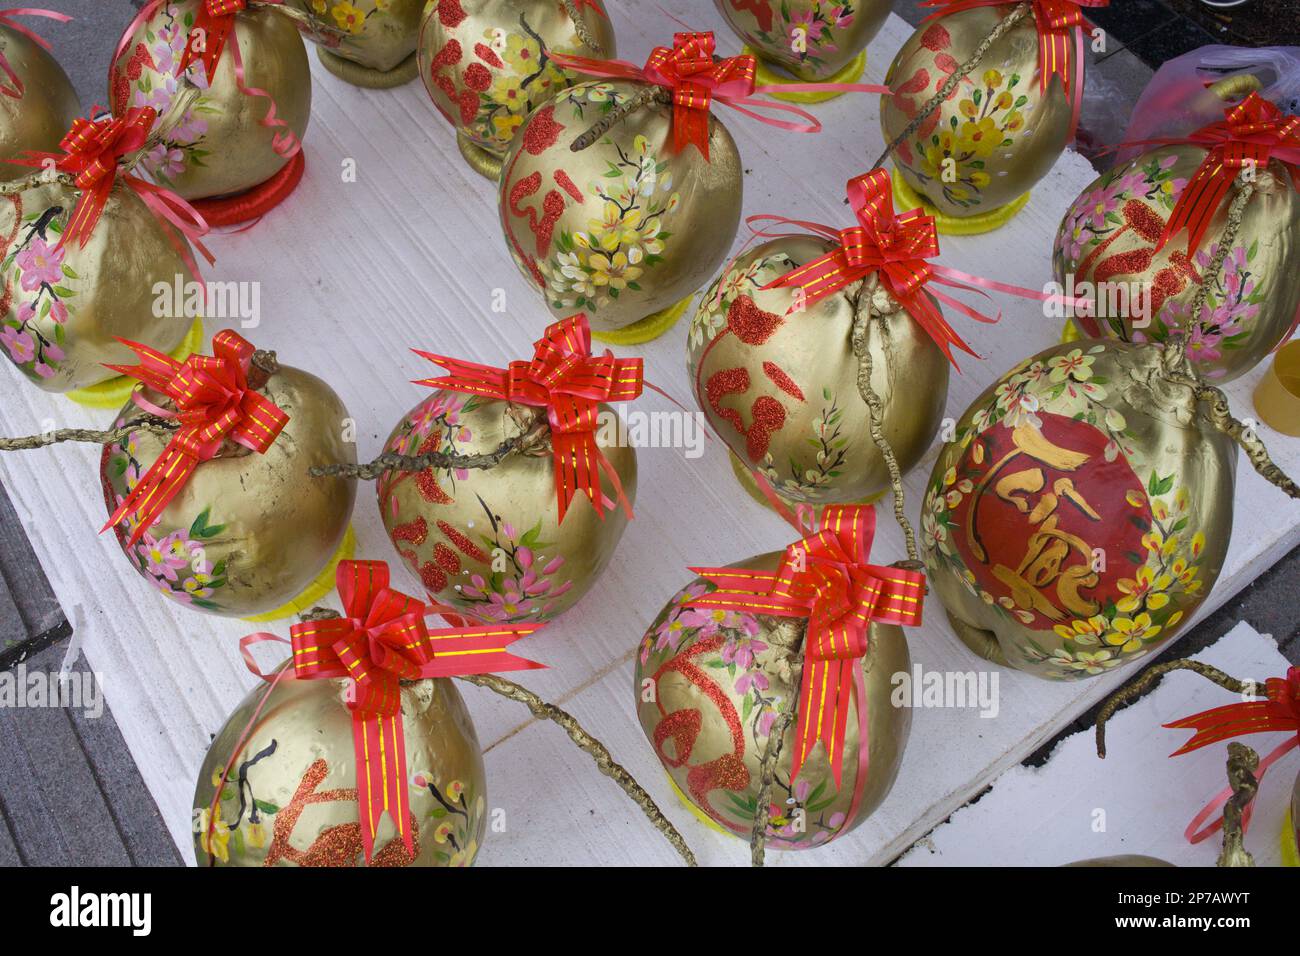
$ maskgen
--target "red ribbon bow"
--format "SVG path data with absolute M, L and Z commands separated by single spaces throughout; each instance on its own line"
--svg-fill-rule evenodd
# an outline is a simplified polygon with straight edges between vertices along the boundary
M 714 100 L 767 124 L 798 132 L 818 132 L 821 128 L 820 121 L 810 113 L 795 106 L 753 98 L 754 94 L 771 91 L 776 87 L 755 87 L 756 62 L 753 56 L 743 55 L 717 61 L 713 60 L 714 40 L 712 32 L 681 32 L 674 35 L 673 48 L 655 47 L 643 68 L 622 60 L 601 60 L 553 52 L 550 57 L 557 66 L 594 76 L 654 84 L 670 89 L 674 95 L 672 150 L 678 151 L 693 143 L 708 160 L 709 111 Z M 787 92 L 841 90 L 889 94 L 888 87 L 866 84 L 783 84 L 781 88 Z M 758 111 L 794 113 L 802 122 L 782 120 Z
M 1264 167 L 1275 156 L 1293 166 L 1300 165 L 1300 116 L 1288 115 L 1254 91 L 1239 104 L 1225 110 L 1225 120 L 1202 128 L 1182 141 L 1208 146 L 1209 151 L 1179 198 L 1156 247 L 1158 251 L 1185 227 L 1188 232 L 1187 252 L 1191 254 L 1198 247 L 1205 232 L 1240 170 L 1249 166 Z
M 71 16 L 44 9 L 30 8 L 14 8 L 0 11 L 0 24 L 11 29 L 47 50 L 52 48 L 50 43 L 30 29 L 12 19 L 16 16 L 33 16 L 42 17 L 65 23 L 73 20 Z M 8 77 L 9 83 L 0 83 L 0 93 L 14 99 L 21 99 L 25 93 L 25 86 L 3 53 L 0 51 L 0 70 Z
M 155 109 L 144 107 L 130 109 L 121 117 L 104 117 L 93 121 L 78 116 L 60 142 L 62 154 L 29 152 L 15 163 L 39 168 L 52 159 L 57 170 L 73 175 L 82 194 L 59 243 L 77 242 L 84 247 L 100 218 L 116 180 L 121 160 L 144 147 L 157 116 Z
M 695 145 L 707 161 L 709 155 L 709 120 L 711 103 L 714 96 L 741 100 L 752 95 L 755 87 L 756 61 L 753 56 L 745 55 L 727 58 L 715 63 L 713 57 L 715 42 L 712 32 L 680 32 L 674 35 L 673 48 L 657 47 L 653 49 L 644 67 L 644 74 L 648 80 L 671 89 L 673 94 L 673 152 L 679 152 L 688 144 Z
M 208 81 L 212 80 L 225 45 L 235 25 L 236 15 L 248 7 L 246 0 L 205 0 L 199 5 L 193 26 L 190 30 L 187 46 L 177 69 L 177 75 L 182 74 L 196 60 L 202 60 Z
M 51 161 L 58 171 L 72 175 L 82 194 L 59 241 L 59 247 L 74 241 L 84 249 L 100 219 L 116 182 L 122 159 L 144 147 L 157 117 L 156 111 L 150 107 L 128 109 L 122 116 L 104 116 L 94 120 L 78 117 L 60 143 L 61 153 L 30 151 L 8 162 L 26 167 L 45 168 Z M 206 221 L 190 204 L 172 192 L 127 173 L 122 177 L 162 224 L 164 233 L 196 279 L 202 278 L 189 247 L 166 226 L 171 225 L 196 247 L 210 264 L 216 261 L 199 240 L 209 230 Z
M 270 400 L 248 386 L 247 371 L 255 348 L 233 330 L 222 330 L 213 337 L 213 356 L 193 355 L 182 363 L 139 343 L 118 339 L 141 358 L 138 366 L 107 365 L 112 370 L 137 379 L 171 399 L 178 409 L 174 413 L 148 403 L 137 389 L 132 397 L 136 404 L 156 414 L 177 419 L 179 427 L 162 454 L 109 519 L 101 532 L 134 515 L 138 523 L 127 542 L 134 545 L 182 488 L 201 462 L 214 458 L 226 440 L 234 441 L 260 454 L 267 452 L 290 417 Z
M 875 529 L 875 510 L 869 506 L 826 506 L 821 513 L 821 530 L 788 547 L 777 573 L 726 568 L 690 568 L 695 573 L 717 584 L 719 589 L 689 601 L 690 606 L 808 620 L 791 777 L 793 782 L 818 740 L 825 745 L 837 788 L 841 780 L 848 710 L 857 671 L 868 648 L 869 624 L 873 621 L 919 627 L 926 582 L 921 572 L 867 564 Z M 866 745 L 866 728 L 860 728 L 860 740 Z
M 589 325 L 585 314 L 579 313 L 548 326 L 542 339 L 536 340 L 532 362 L 517 361 L 502 369 L 416 350 L 418 354 L 446 368 L 452 374 L 415 383 L 545 408 L 551 428 L 559 518 L 561 523 L 577 491 L 586 494 L 601 517 L 605 514 L 599 478 L 600 470 L 609 478 L 629 519 L 633 514 L 617 473 L 594 440 L 600 403 L 632 400 L 640 395 L 644 384 L 642 359 L 616 359 L 608 349 L 602 356 L 592 356 Z
M 428 630 L 424 618 L 449 609 L 427 604 L 390 588 L 388 565 L 384 562 L 343 560 L 337 566 L 336 583 L 346 616 L 297 624 L 290 629 L 294 676 L 300 679 L 350 678 L 354 685 L 347 704 L 352 713 L 362 839 L 367 863 L 371 858 L 376 832 L 385 812 L 390 814 L 409 853 L 414 854 L 407 788 L 406 755 L 400 701 L 400 681 L 538 668 L 546 666 L 514 655 L 505 650 L 513 641 L 539 630 L 542 624 L 470 626 Z
M 1289 751 L 1300 746 L 1300 667 L 1289 667 L 1286 678 L 1270 678 L 1265 683 L 1266 699 L 1240 702 L 1212 709 L 1163 725 L 1167 728 L 1194 730 L 1193 736 L 1170 756 L 1178 756 L 1218 742 L 1254 733 L 1285 732 L 1295 734 L 1261 760 L 1255 778 L 1262 780 L 1266 770 Z M 1218 810 L 1231 795 L 1230 787 L 1217 797 L 1187 826 L 1186 835 L 1192 844 L 1203 840 L 1222 827 L 1221 815 L 1199 832 L 1196 828 Z M 1243 818 L 1243 830 L 1248 824 L 1252 807 L 1248 807 Z
M 925 285 L 932 280 L 956 287 L 971 288 L 938 276 L 928 260 L 939 252 L 934 219 L 918 208 L 896 216 L 888 171 L 879 168 L 847 182 L 848 199 L 860 225 L 837 232 L 813 223 L 801 223 L 840 241 L 840 245 L 824 255 L 768 283 L 764 288 L 797 287 L 803 290 L 802 302 L 796 300 L 795 309 L 811 306 L 848 285 L 876 272 L 895 299 L 919 322 L 951 362 L 952 346 L 976 355 L 948 323 L 931 300 L 931 294 L 977 320 L 994 321 L 946 295 Z

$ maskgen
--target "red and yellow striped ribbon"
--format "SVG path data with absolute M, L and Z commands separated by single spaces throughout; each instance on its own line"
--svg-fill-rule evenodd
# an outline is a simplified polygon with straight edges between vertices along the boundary
M 190 30 L 187 45 L 176 72 L 179 77 L 196 60 L 201 60 L 207 77 L 211 82 L 224 48 L 235 25 L 235 16 L 246 8 L 247 0 L 204 0 L 197 10 L 194 23 Z M 279 0 L 265 0 L 273 3 Z
M 653 49 L 644 67 L 644 73 L 650 81 L 671 88 L 673 95 L 673 152 L 679 152 L 689 144 L 697 147 L 708 160 L 709 115 L 714 94 L 733 98 L 743 98 L 754 94 L 756 63 L 754 56 L 744 55 L 714 61 L 715 40 L 712 32 L 680 32 L 674 35 L 672 48 L 658 47 Z
M 1039 72 L 1040 90 L 1046 92 L 1052 75 L 1059 76 L 1065 96 L 1075 99 L 1081 96 L 1083 90 L 1076 90 L 1072 75 L 1075 65 L 1071 61 L 1071 33 L 1082 29 L 1085 22 L 1082 8 L 1101 8 L 1109 5 L 1109 0 L 1032 0 L 1039 45 Z M 924 21 L 983 6 L 1008 6 L 1007 0 L 926 0 L 920 6 L 939 8 Z
M 1179 197 L 1156 247 L 1158 251 L 1183 229 L 1188 231 L 1187 250 L 1189 254 L 1198 248 L 1206 230 L 1240 170 L 1249 166 L 1266 166 L 1271 158 L 1279 158 L 1296 169 L 1300 167 L 1300 116 L 1288 115 L 1254 91 L 1240 103 L 1226 110 L 1224 121 L 1209 125 L 1192 134 L 1186 141 L 1209 147 L 1209 152 Z
M 877 272 L 890 292 L 925 329 L 951 362 L 953 347 L 975 354 L 944 318 L 924 286 L 933 277 L 928 259 L 939 254 L 935 220 L 918 208 L 896 216 L 888 171 L 878 168 L 849 181 L 846 188 L 849 203 L 859 221 L 857 226 L 839 231 L 840 244 L 831 251 L 768 283 L 763 288 L 791 287 L 803 289 L 802 308 L 809 308 L 842 288 Z
M 600 403 L 632 400 L 641 394 L 644 384 L 642 359 L 617 359 L 608 350 L 601 356 L 592 356 L 590 330 L 585 314 L 580 313 L 550 325 L 536 343 L 532 361 L 517 361 L 502 369 L 416 350 L 420 355 L 444 367 L 450 375 L 422 380 L 416 384 L 480 395 L 546 409 L 551 428 L 559 519 L 561 523 L 576 493 L 586 494 L 601 517 L 605 507 L 600 485 L 602 471 L 610 481 L 629 518 L 632 510 L 617 473 L 595 441 Z
M 424 618 L 448 609 L 429 605 L 392 589 L 386 562 L 344 560 L 337 565 L 336 582 L 344 610 L 344 617 L 300 623 L 290 629 L 294 676 L 300 679 L 349 678 L 353 683 L 347 707 L 352 711 L 360 821 L 366 861 L 370 860 L 378 827 L 385 813 L 390 814 L 407 849 L 414 853 L 408 804 L 405 742 L 400 706 L 400 681 L 537 668 L 544 666 L 509 653 L 506 648 L 517 639 L 537 631 L 542 625 L 491 625 L 428 630 Z
M 918 627 L 921 622 L 926 580 L 921 572 L 867 564 L 875 529 L 875 510 L 869 506 L 833 506 L 822 509 L 820 530 L 789 546 L 776 573 L 726 568 L 691 568 L 719 588 L 690 601 L 690 606 L 808 620 L 791 774 L 793 781 L 819 741 L 825 746 L 837 788 L 841 781 L 849 705 L 853 691 L 854 672 L 868 648 L 869 626 L 872 621 Z M 864 729 L 860 734 L 864 747 L 867 737 Z
M 138 354 L 141 363 L 135 366 L 107 365 L 111 370 L 136 379 L 170 399 L 176 406 L 175 417 L 179 426 L 165 450 L 105 524 L 104 531 L 132 515 L 137 523 L 127 542 L 134 545 L 178 493 L 201 462 L 214 458 L 226 440 L 234 441 L 260 454 L 266 453 L 289 420 L 289 415 L 268 399 L 248 386 L 247 373 L 255 347 L 229 328 L 213 336 L 213 356 L 191 355 L 183 364 L 147 346 L 123 339 L 117 340 Z M 138 390 L 132 400 L 142 400 Z

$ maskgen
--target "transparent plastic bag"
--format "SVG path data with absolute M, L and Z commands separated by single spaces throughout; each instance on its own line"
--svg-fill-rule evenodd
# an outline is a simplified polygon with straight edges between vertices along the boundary
M 1181 136 L 1222 119 L 1225 108 L 1243 97 L 1251 87 L 1237 87 L 1235 95 L 1226 99 L 1210 87 L 1232 76 L 1252 73 L 1261 83 L 1260 95 L 1288 114 L 1300 113 L 1300 47 L 1245 48 L 1221 45 L 1207 45 L 1164 63 L 1149 82 L 1135 106 L 1122 142 L 1142 141 L 1160 137 Z M 1126 147 L 1119 152 L 1119 161 L 1124 162 L 1151 147 Z

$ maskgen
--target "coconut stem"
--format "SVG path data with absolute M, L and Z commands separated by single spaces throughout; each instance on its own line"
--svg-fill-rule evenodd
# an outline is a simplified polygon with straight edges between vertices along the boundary
M 867 335 L 872 312 L 867 291 L 861 288 L 854 302 L 854 314 L 852 334 L 852 349 L 858 361 L 857 388 L 868 409 L 870 436 L 884 459 L 889 472 L 895 519 L 903 532 L 909 562 L 915 567 L 921 567 L 913 530 L 905 512 L 901 471 L 891 445 L 885 437 L 881 423 L 883 418 L 883 403 L 871 384 L 873 363 Z
M 1244 848 L 1244 813 L 1256 796 L 1259 784 L 1255 773 L 1259 764 L 1258 754 L 1251 748 L 1237 741 L 1228 743 L 1227 775 L 1233 793 L 1224 806 L 1223 819 L 1223 847 L 1216 863 L 1217 867 L 1252 867 L 1256 865 L 1252 855 Z
M 980 64 L 989 49 L 997 40 L 1029 14 L 1033 8 L 1029 2 L 1020 2 L 1008 15 L 998 22 L 990 33 L 976 48 L 972 55 L 951 74 L 937 92 L 925 103 L 900 134 L 893 139 L 872 165 L 872 169 L 880 167 L 886 158 L 921 126 L 932 112 L 945 102 L 960 82 Z
M 578 152 L 589 148 L 614 126 L 639 109 L 652 104 L 668 105 L 672 103 L 672 94 L 666 88 L 655 85 L 646 85 L 624 102 L 616 104 L 586 131 L 573 140 L 570 146 L 571 151 Z
M 337 463 L 309 468 L 308 473 L 311 477 L 341 477 L 366 480 L 372 480 L 390 472 L 421 472 L 428 468 L 447 469 L 490 469 L 515 454 L 528 452 L 542 445 L 550 436 L 549 426 L 544 419 L 538 419 L 529 430 L 503 442 L 494 451 L 464 455 L 433 451 L 416 456 L 402 455 L 396 452 L 385 452 L 369 463 Z
M 563 0 L 563 4 L 573 25 L 575 35 L 586 47 L 599 56 L 603 55 L 603 48 L 587 25 L 582 13 L 579 9 L 576 0 Z
M 770 729 L 760 764 L 760 781 L 750 839 L 751 865 L 758 868 L 764 865 L 766 836 L 769 824 L 769 806 L 777 768 L 783 748 L 785 735 L 794 719 L 798 706 L 797 693 L 796 699 L 790 708 L 779 713 Z M 790 686 L 799 687 L 805 652 L 806 621 L 778 620 L 773 627 L 796 630 L 788 646 L 786 659 L 791 669 Z
M 1211 262 L 1202 274 L 1202 280 L 1193 299 L 1186 324 L 1172 335 L 1165 347 L 1162 362 L 1166 377 L 1191 389 L 1196 400 L 1206 402 L 1209 421 L 1245 451 L 1252 465 L 1261 476 L 1293 498 L 1300 498 L 1300 487 L 1273 462 L 1264 444 L 1253 430 L 1232 415 L 1228 399 L 1220 389 L 1204 382 L 1197 373 L 1187 356 L 1186 349 L 1190 323 L 1196 322 L 1206 304 L 1211 284 L 1217 280 L 1241 225 L 1245 209 L 1254 191 L 1254 182 L 1239 175 L 1238 182 L 1239 190 L 1229 206 L 1227 221 Z
M 518 684 L 493 674 L 458 675 L 458 679 L 486 688 L 502 696 L 523 704 L 538 718 L 550 720 L 560 726 L 579 749 L 591 756 L 600 772 L 615 781 L 642 810 L 651 822 L 664 836 L 689 866 L 697 866 L 696 858 L 681 835 L 656 804 L 653 799 L 626 769 L 616 762 L 606 747 L 583 728 L 573 716 Z
M 1263 687 L 1265 682 L 1245 681 L 1239 680 L 1212 666 L 1196 660 L 1182 659 L 1154 665 L 1146 670 L 1137 680 L 1113 694 L 1101 707 L 1096 720 L 1096 743 L 1098 756 L 1104 759 L 1106 755 L 1105 736 L 1106 723 L 1120 707 L 1142 695 L 1164 674 L 1178 670 L 1189 670 L 1234 693 L 1244 696 L 1259 696 L 1258 688 Z
M 120 427 L 108 430 L 74 429 L 60 429 L 36 435 L 13 438 L 0 438 L 0 451 L 30 450 L 65 442 L 81 442 L 105 445 L 118 443 L 127 439 L 131 434 L 140 431 L 163 435 L 173 434 L 178 423 L 151 415 L 146 415 Z

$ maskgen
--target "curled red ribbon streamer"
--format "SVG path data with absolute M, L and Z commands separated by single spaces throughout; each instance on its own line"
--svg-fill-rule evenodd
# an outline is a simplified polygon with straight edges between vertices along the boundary
M 1109 5 L 1109 0 L 1032 0 L 1034 18 L 1039 44 L 1040 91 L 1046 93 L 1052 76 L 1059 76 L 1064 93 L 1071 104 L 1071 117 L 1067 140 L 1072 142 L 1078 125 L 1083 92 L 1084 61 L 1082 28 L 1085 21 L 1082 8 L 1101 8 Z M 1006 6 L 1008 0 L 926 0 L 920 6 L 940 8 L 925 18 L 924 22 L 977 7 Z
M 1150 141 L 1166 144 L 1183 143 L 1205 146 L 1209 151 L 1178 199 L 1156 247 L 1158 252 L 1182 229 L 1188 230 L 1187 251 L 1190 255 L 1198 247 L 1205 232 L 1240 170 L 1247 167 L 1264 167 L 1274 157 L 1293 167 L 1300 167 L 1300 116 L 1286 115 L 1276 106 L 1252 91 L 1242 102 L 1225 110 L 1225 120 L 1204 127 L 1182 139 L 1170 138 Z
M 546 666 L 508 653 L 511 642 L 539 630 L 542 624 L 494 625 L 427 629 L 424 618 L 450 609 L 424 603 L 391 588 L 386 562 L 343 560 L 337 566 L 336 581 L 345 616 L 293 625 L 290 630 L 294 676 L 299 679 L 350 678 L 354 686 L 346 704 L 352 712 L 362 842 L 367 863 L 371 858 L 375 836 L 384 813 L 389 812 L 408 851 L 414 854 L 407 788 L 406 755 L 400 701 L 400 681 L 539 668 Z
M 1300 746 L 1300 667 L 1290 667 L 1285 678 L 1269 678 L 1265 684 L 1266 699 L 1240 702 L 1212 709 L 1163 725 L 1167 728 L 1194 730 L 1193 736 L 1170 756 L 1178 756 L 1218 742 L 1255 733 L 1286 732 L 1294 734 L 1262 759 L 1256 772 L 1256 780 L 1262 780 L 1268 767 L 1291 750 Z M 1196 829 L 1218 811 L 1232 795 L 1232 788 L 1226 788 L 1192 820 L 1184 833 L 1190 843 L 1199 843 L 1222 827 L 1222 817 L 1218 816 L 1202 829 Z M 1243 833 L 1248 826 L 1253 804 L 1243 814 Z
M 247 372 L 255 348 L 234 330 L 222 330 L 213 337 L 213 356 L 191 355 L 183 364 L 143 344 L 117 339 L 138 354 L 141 364 L 134 366 L 107 365 L 112 370 L 139 380 L 172 400 L 178 409 L 174 413 L 149 405 L 150 412 L 176 418 L 179 426 L 162 454 L 103 526 L 101 533 L 133 514 L 138 523 L 127 543 L 135 544 L 177 494 L 201 462 L 214 458 L 226 440 L 234 441 L 260 454 L 267 452 L 290 418 L 282 409 L 248 385 Z M 132 397 L 137 404 L 145 404 L 138 390 Z
M 535 353 L 531 362 L 517 361 L 502 369 L 416 350 L 418 354 L 444 367 L 451 375 L 421 380 L 417 384 L 475 394 L 546 409 L 551 428 L 559 519 L 561 523 L 576 493 L 585 493 L 601 518 L 605 515 L 599 477 L 602 470 L 610 480 L 629 519 L 633 513 L 617 473 L 595 441 L 599 403 L 632 400 L 640 395 L 644 384 L 642 359 L 616 359 L 608 349 L 602 356 L 592 356 L 589 322 L 582 312 L 548 326 L 543 337 L 535 342 Z
M 791 775 L 793 782 L 818 741 L 825 745 L 837 788 L 841 783 L 848 710 L 867 647 L 871 621 L 909 626 L 920 626 L 926 582 L 922 572 L 867 564 L 875 531 L 875 510 L 872 506 L 832 505 L 822 509 L 820 530 L 789 546 L 776 573 L 728 568 L 690 568 L 719 586 L 717 590 L 688 601 L 690 606 L 790 618 L 804 618 L 808 620 Z M 865 726 L 859 734 L 863 748 L 868 740 Z
M 57 171 L 72 175 L 82 194 L 59 241 L 59 246 L 73 242 L 84 248 L 100 219 L 119 174 L 163 225 L 163 232 L 195 278 L 201 280 L 199 269 L 188 246 L 166 226 L 172 226 L 212 264 L 215 260 L 200 240 L 209 231 L 206 221 L 190 204 L 173 192 L 122 171 L 120 165 L 122 159 L 144 147 L 157 117 L 156 111 L 149 107 L 129 109 L 121 116 L 104 116 L 94 120 L 78 117 L 60 143 L 61 153 L 31 151 L 9 162 L 26 167 L 45 168 L 51 163 Z
M 818 132 L 822 126 L 815 116 L 797 107 L 758 99 L 754 95 L 775 87 L 755 87 L 756 62 L 753 56 L 744 55 L 713 61 L 714 37 L 712 32 L 678 32 L 674 37 L 672 48 L 655 47 L 643 68 L 622 60 L 601 60 L 552 52 L 551 59 L 559 66 L 599 77 L 636 81 L 663 86 L 673 92 L 673 152 L 679 151 L 689 144 L 696 146 L 707 161 L 709 110 L 715 100 L 764 123 L 797 132 Z M 785 91 L 847 89 L 888 94 L 889 88 L 865 84 L 790 84 L 779 87 Z M 761 111 L 791 113 L 805 121 L 798 123 L 764 115 Z
M 50 43 L 30 29 L 12 19 L 16 16 L 33 16 L 46 18 L 62 23 L 70 22 L 73 18 L 65 14 L 38 8 L 13 8 L 0 11 L 0 23 L 22 35 L 48 51 L 52 48 Z M 9 83 L 0 83 L 0 93 L 14 99 L 21 99 L 25 92 L 25 87 L 21 79 L 13 69 L 7 58 L 0 51 L 0 70 L 8 77 Z

